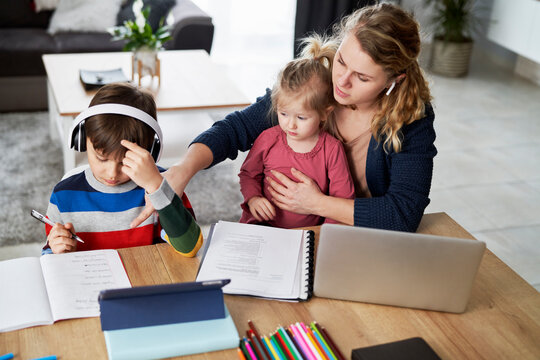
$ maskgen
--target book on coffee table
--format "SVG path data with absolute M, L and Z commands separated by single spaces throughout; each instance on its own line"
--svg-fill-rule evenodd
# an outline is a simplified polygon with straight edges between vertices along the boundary
M 81 82 L 86 90 L 94 90 L 99 88 L 107 84 L 118 82 L 128 82 L 129 80 L 125 75 L 120 67 L 116 69 L 104 70 L 85 70 L 81 69 L 79 72 Z

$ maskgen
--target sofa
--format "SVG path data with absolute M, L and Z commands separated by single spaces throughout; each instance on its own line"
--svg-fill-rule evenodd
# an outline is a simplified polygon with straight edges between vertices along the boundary
M 106 32 L 72 31 L 59 31 L 51 34 L 50 23 L 56 9 L 35 12 L 35 0 L 0 0 L 0 112 L 47 110 L 47 93 L 46 74 L 42 59 L 42 54 L 122 51 L 124 41 L 112 41 L 111 35 Z M 172 39 L 164 45 L 165 49 L 203 49 L 210 53 L 213 40 L 214 28 L 211 17 L 189 0 L 169 0 L 174 21 L 171 31 Z M 131 1 L 122 0 L 120 11 L 131 5 Z

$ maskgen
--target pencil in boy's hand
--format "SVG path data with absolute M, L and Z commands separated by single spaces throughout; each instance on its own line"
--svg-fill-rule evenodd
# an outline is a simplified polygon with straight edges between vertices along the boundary
M 31 210 L 31 216 L 40 221 L 51 226 L 55 226 L 55 223 L 40 213 L 35 210 Z M 78 236 L 74 234 L 72 234 L 71 238 L 76 240 L 82 243 L 84 243 L 84 241 Z

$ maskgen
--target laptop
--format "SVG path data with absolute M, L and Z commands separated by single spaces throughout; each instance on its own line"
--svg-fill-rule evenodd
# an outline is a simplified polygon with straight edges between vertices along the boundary
M 314 296 L 421 309 L 460 313 L 465 311 L 477 271 L 485 249 L 485 243 L 480 241 L 421 234 L 365 228 L 331 224 L 323 224 L 321 228 L 315 266 L 314 283 Z

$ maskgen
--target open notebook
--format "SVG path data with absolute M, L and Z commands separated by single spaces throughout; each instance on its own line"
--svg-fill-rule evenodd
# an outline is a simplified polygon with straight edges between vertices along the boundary
M 32 326 L 51 324 L 59 320 L 75 318 L 95 317 L 99 316 L 98 292 L 107 289 L 132 287 L 117 250 L 95 250 L 75 252 L 63 254 L 50 254 L 39 257 L 28 257 L 8 260 L 0 262 L 0 281 L 2 294 L 0 298 L 0 332 L 16 330 Z
M 286 300 L 306 300 L 311 297 L 313 280 L 313 262 L 314 236 L 313 231 L 304 230 L 275 228 L 266 226 L 221 221 L 211 227 L 196 281 L 212 280 L 218 278 L 230 278 L 232 282 L 223 288 L 223 292 L 227 294 L 247 295 Z

